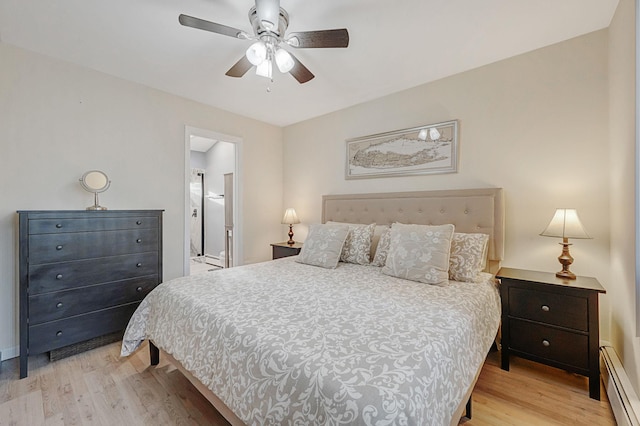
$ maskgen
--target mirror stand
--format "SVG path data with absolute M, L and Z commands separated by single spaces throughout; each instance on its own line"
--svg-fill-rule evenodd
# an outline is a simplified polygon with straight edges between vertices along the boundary
M 94 192 L 94 205 L 90 206 L 87 207 L 86 210 L 107 210 L 107 207 L 101 206 L 99 204 L 98 192 Z
M 105 206 L 100 206 L 99 202 L 98 193 L 106 191 L 109 187 L 111 182 L 103 171 L 95 170 L 91 170 L 83 174 L 84 175 L 79 179 L 81 185 L 85 190 L 94 194 L 94 205 L 86 208 L 86 210 L 96 211 L 107 210 Z

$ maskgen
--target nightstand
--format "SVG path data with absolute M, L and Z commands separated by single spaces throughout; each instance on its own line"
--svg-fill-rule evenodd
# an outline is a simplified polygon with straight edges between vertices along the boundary
M 271 244 L 272 248 L 272 259 L 277 259 L 285 257 L 298 255 L 302 247 L 302 243 L 295 242 L 295 244 L 291 245 L 286 242 L 279 243 L 275 243 Z
M 497 275 L 501 283 L 500 289 L 502 304 L 502 369 L 509 371 L 509 356 L 514 355 L 589 377 L 589 393 L 591 398 L 600 400 L 598 294 L 607 292 L 595 278 L 582 277 L 572 280 L 558 278 L 552 273 L 540 272 L 509 268 L 501 268 Z

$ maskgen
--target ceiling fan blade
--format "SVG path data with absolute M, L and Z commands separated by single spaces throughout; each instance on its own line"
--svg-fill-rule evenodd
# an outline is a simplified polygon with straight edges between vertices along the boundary
M 346 48 L 349 44 L 349 37 L 348 30 L 343 28 L 344 29 L 337 29 L 313 31 L 301 32 L 293 32 L 289 34 L 286 41 L 290 46 L 298 48 Z
M 231 27 L 190 16 L 182 14 L 179 17 L 179 21 L 181 25 L 212 32 L 236 38 L 246 38 L 246 34 L 244 31 Z
M 225 74 L 226 75 L 232 77 L 242 77 L 246 72 L 250 70 L 253 65 L 251 63 L 244 54 Z
M 309 81 L 315 77 L 313 73 L 311 73 L 309 69 L 304 66 L 295 56 L 291 54 L 291 56 L 295 64 L 293 68 L 289 71 L 292 76 L 301 84 L 305 83 Z

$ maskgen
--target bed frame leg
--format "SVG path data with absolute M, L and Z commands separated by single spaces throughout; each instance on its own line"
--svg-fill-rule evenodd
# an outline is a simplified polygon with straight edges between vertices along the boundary
M 151 341 L 149 341 L 150 359 L 150 364 L 155 366 L 159 364 L 160 353 L 159 352 L 159 348 L 154 345 Z
M 471 419 L 472 417 L 472 397 L 470 396 L 468 401 L 466 405 L 466 409 L 465 416 L 467 419 Z

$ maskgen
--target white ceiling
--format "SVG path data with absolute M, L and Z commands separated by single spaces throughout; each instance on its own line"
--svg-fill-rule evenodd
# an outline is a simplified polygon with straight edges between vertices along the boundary
M 281 0 L 281 5 L 290 15 L 289 32 L 337 28 L 348 28 L 351 43 L 347 49 L 297 49 L 295 56 L 317 76 L 302 86 L 290 76 L 275 71 L 271 92 L 267 92 L 269 80 L 249 72 L 240 80 L 223 75 L 244 53 L 250 42 L 181 26 L 177 16 L 182 13 L 252 32 L 247 13 L 254 2 L 248 0 L 0 0 L 0 41 L 74 63 L 276 125 L 284 126 L 340 109 L 607 27 L 619 0 Z

